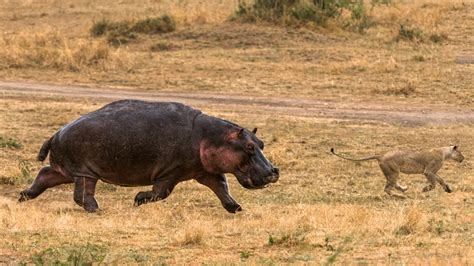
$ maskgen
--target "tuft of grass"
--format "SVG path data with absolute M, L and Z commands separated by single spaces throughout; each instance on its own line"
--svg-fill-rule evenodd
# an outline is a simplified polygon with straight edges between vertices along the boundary
M 447 34 L 443 33 L 434 33 L 430 34 L 426 33 L 420 28 L 416 26 L 406 26 L 408 25 L 401 24 L 398 33 L 398 35 L 393 39 L 398 42 L 402 40 L 405 41 L 420 42 L 431 41 L 431 42 L 439 44 L 447 40 L 448 38 Z
M 160 17 L 148 18 L 136 21 L 111 21 L 104 19 L 94 23 L 90 30 L 91 35 L 94 37 L 106 36 L 109 44 L 116 46 L 128 43 L 132 40 L 138 39 L 137 33 L 150 35 L 171 32 L 176 30 L 176 24 L 174 18 L 168 15 L 164 15 Z
M 298 231 L 294 232 L 287 233 L 277 236 L 270 234 L 268 238 L 268 245 L 271 246 L 281 246 L 288 247 L 303 246 L 308 245 L 308 244 L 305 233 Z
M 126 58 L 121 51 L 117 50 L 112 51 L 110 47 L 103 41 L 87 40 L 81 40 L 71 41 L 58 31 L 52 30 L 48 30 L 38 33 L 22 33 L 9 37 L 0 38 L 0 68 L 42 68 L 76 72 L 91 69 L 104 71 L 118 67 L 127 67 L 128 63 Z
M 31 169 L 30 171 L 31 163 L 29 161 L 25 160 L 20 160 L 18 166 L 20 170 L 22 180 L 23 179 L 30 179 L 30 177 Z
M 0 148 L 20 149 L 24 146 L 17 140 L 12 138 L 8 138 L 0 135 Z
M 429 40 L 434 43 L 441 43 L 447 40 L 448 38 L 447 34 L 443 33 L 434 33 L 430 35 Z
M 328 256 L 324 265 L 331 265 L 335 263 L 336 261 L 336 260 L 344 250 L 345 246 L 351 241 L 351 238 L 349 237 L 345 237 L 344 242 L 339 246 L 335 249 L 330 245 L 329 244 L 329 237 L 326 237 L 325 240 L 325 246 L 331 248 L 325 248 L 329 251 L 335 251 L 329 256 Z
M 152 52 L 169 51 L 174 49 L 174 45 L 171 44 L 171 43 L 163 41 L 156 43 L 150 46 L 150 51 Z
M 418 62 L 422 62 L 426 61 L 426 58 L 422 55 L 415 55 L 414 57 L 413 55 L 413 60 Z
M 160 17 L 148 18 L 135 22 L 133 26 L 131 27 L 131 31 L 144 34 L 152 34 L 167 33 L 172 32 L 176 30 L 176 24 L 174 18 L 168 15 L 164 15 Z
M 404 236 L 409 235 L 415 233 L 416 230 L 422 218 L 422 214 L 420 210 L 416 207 L 411 207 L 407 212 L 405 216 L 405 220 L 404 223 L 395 230 L 395 234 L 399 236 Z
M 376 94 L 379 94 L 395 96 L 402 96 L 407 97 L 413 95 L 416 91 L 416 89 L 414 85 L 410 82 L 404 86 L 397 88 L 390 88 L 379 90 L 381 89 L 375 89 L 372 91 Z
M 446 230 L 445 228 L 445 224 L 443 220 L 438 220 L 431 218 L 428 222 L 429 225 L 428 230 L 429 231 L 439 236 L 443 234 Z
M 182 240 L 181 244 L 186 246 L 191 245 L 200 245 L 204 243 L 204 232 L 201 230 L 194 228 L 195 229 L 187 230 L 185 233 L 183 241 Z
M 31 262 L 36 265 L 85 265 L 99 264 L 103 263 L 107 255 L 107 250 L 105 247 L 94 244 L 89 243 L 84 246 L 58 247 L 56 248 L 48 248 L 31 256 Z
M 29 161 L 20 159 L 18 162 L 18 169 L 21 173 L 19 175 L 9 176 L 0 176 L 0 184 L 11 185 L 27 184 L 32 182 L 33 180 L 32 176 L 31 175 L 31 169 L 32 165 Z
M 253 251 L 249 250 L 244 250 L 239 252 L 240 256 L 241 261 L 242 260 L 246 260 L 250 258 L 251 256 L 255 256 L 254 255 Z
M 140 263 L 142 263 L 150 260 L 149 256 L 141 254 L 141 253 L 135 250 L 130 250 L 127 254 L 127 256 L 132 258 L 135 262 Z
M 401 24 L 399 29 L 398 34 L 395 39 L 397 41 L 403 40 L 408 41 L 414 41 L 419 42 L 423 41 L 424 37 L 424 32 L 419 28 L 415 26 L 408 26 Z

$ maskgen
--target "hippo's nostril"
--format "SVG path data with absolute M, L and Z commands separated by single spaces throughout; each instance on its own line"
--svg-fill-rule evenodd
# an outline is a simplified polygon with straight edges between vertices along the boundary
M 279 176 L 279 169 L 275 167 L 276 168 L 274 168 L 271 170 L 274 175 Z

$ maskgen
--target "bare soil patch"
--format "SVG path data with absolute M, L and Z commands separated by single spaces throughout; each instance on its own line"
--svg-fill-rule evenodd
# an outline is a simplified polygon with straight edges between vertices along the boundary
M 280 115 L 294 116 L 299 117 L 330 118 L 344 120 L 374 121 L 404 124 L 413 126 L 427 124 L 474 124 L 474 110 L 467 108 L 440 107 L 435 105 L 428 105 L 420 107 L 396 104 L 398 105 L 370 103 L 337 101 L 333 100 L 327 101 L 320 101 L 304 98 L 260 97 L 252 97 L 228 94 L 224 95 L 207 93 L 152 92 L 140 91 L 128 89 L 78 87 L 40 84 L 0 82 L 0 92 L 11 94 L 20 94 L 52 96 L 99 98 L 110 100 L 127 99 L 138 99 L 160 101 L 177 101 L 199 106 L 204 106 L 209 104 L 221 106 L 230 106 L 234 109 L 238 109 L 245 113 L 253 112 L 274 113 Z

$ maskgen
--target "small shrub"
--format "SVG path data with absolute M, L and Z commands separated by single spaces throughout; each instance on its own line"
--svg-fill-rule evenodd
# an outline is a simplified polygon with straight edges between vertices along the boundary
M 139 33 L 147 34 L 151 34 L 166 33 L 175 31 L 176 27 L 175 21 L 172 17 L 167 15 L 163 15 L 163 16 L 155 18 L 149 18 L 142 20 L 137 21 L 131 29 L 131 31 Z
M 363 0 L 359 0 L 354 2 L 347 5 L 348 8 L 351 12 L 351 19 L 346 23 L 346 27 L 348 27 L 355 30 L 360 33 L 364 33 L 366 29 L 374 25 L 374 23 L 367 13 L 366 10 Z
M 177 28 L 173 17 L 164 14 L 163 16 L 154 18 L 148 18 L 134 22 L 128 21 L 116 21 L 116 22 L 105 20 L 106 19 L 94 23 L 90 30 L 92 36 L 97 37 L 106 36 L 108 43 L 114 46 L 118 46 L 129 43 L 129 42 L 138 38 L 137 33 L 150 35 L 155 34 L 172 32 Z
M 429 38 L 433 43 L 441 43 L 449 38 L 448 37 L 446 34 L 442 33 L 439 34 L 435 33 L 436 34 L 431 34 Z
M 22 148 L 22 144 L 17 140 L 12 138 L 7 138 L 0 135 L 0 147 L 3 148 L 17 149 L 21 149 Z
M 96 22 L 95 22 L 90 30 L 90 31 L 93 37 L 94 35 L 95 37 L 104 35 L 107 31 L 110 26 L 109 27 L 109 23 L 107 20 L 103 19 L 103 20 Z
M 414 26 L 412 27 L 408 27 L 402 24 L 401 23 L 398 35 L 395 39 L 397 41 L 403 40 L 408 41 L 419 41 L 417 42 L 423 41 L 424 37 L 424 34 L 422 30 Z
M 311 21 L 316 23 L 322 25 L 326 23 L 327 17 L 316 6 L 309 4 L 301 4 L 291 10 L 291 14 L 293 18 L 299 21 Z
M 354 1 L 350 0 L 256 0 L 253 4 L 249 5 L 243 1 L 239 1 L 239 5 L 234 17 L 240 19 L 244 22 L 255 22 L 259 20 L 288 24 L 295 24 L 311 22 L 320 25 L 325 25 L 328 19 L 340 17 L 344 10 L 351 12 L 351 20 L 344 26 L 347 28 L 355 28 L 360 32 L 373 24 L 367 14 L 364 2 L 363 0 Z

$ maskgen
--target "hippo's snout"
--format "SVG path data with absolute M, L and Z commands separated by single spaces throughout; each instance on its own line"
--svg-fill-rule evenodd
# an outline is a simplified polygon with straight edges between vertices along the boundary
M 275 167 L 271 169 L 271 174 L 266 177 L 265 180 L 266 178 L 266 183 L 274 183 L 278 181 L 279 177 L 279 169 Z

